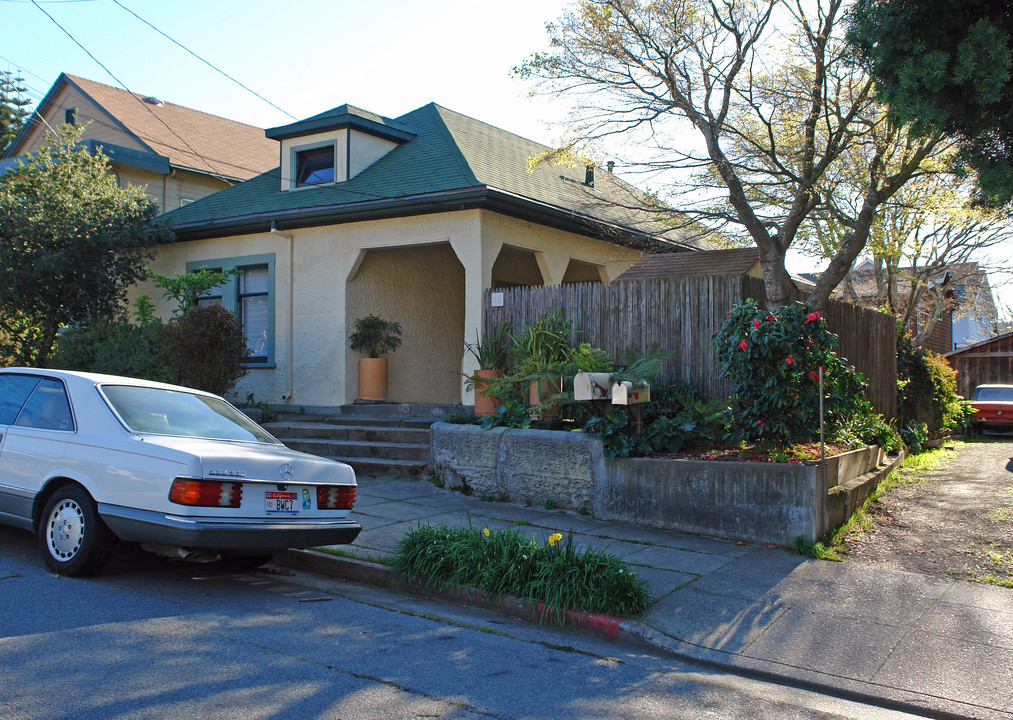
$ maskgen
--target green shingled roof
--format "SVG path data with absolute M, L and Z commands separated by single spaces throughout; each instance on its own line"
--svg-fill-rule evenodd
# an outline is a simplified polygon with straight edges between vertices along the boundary
M 481 206 L 614 241 L 656 249 L 667 244 L 660 239 L 680 240 L 646 213 L 624 208 L 635 189 L 598 168 L 593 189 L 585 185 L 585 167 L 542 166 L 529 173 L 527 160 L 547 147 L 431 103 L 393 120 L 380 119 L 416 135 L 346 182 L 295 191 L 282 191 L 278 168 L 165 214 L 182 239 L 263 231 L 273 220 L 280 228 L 328 224 L 373 217 L 402 215 Z M 347 113 L 350 106 L 342 106 L 316 117 Z

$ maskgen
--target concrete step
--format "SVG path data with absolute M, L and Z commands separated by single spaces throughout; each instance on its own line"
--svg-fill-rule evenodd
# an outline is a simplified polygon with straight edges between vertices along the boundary
M 324 418 L 325 423 L 332 425 L 347 426 L 345 425 L 384 427 L 427 428 L 442 418 L 438 417 L 428 417 L 418 418 L 414 417 L 353 415 L 335 415 Z
M 446 405 L 422 403 L 355 403 L 342 405 L 339 414 L 372 417 L 394 417 L 424 419 L 429 418 L 435 420 L 454 408 L 454 405 Z
M 428 463 L 430 459 L 430 444 L 387 442 L 366 442 L 351 440 L 340 440 L 305 438 L 298 439 L 288 438 L 283 440 L 285 445 L 295 450 L 321 456 L 331 457 L 336 456 L 358 458 L 417 461 Z
M 280 439 L 325 439 L 339 441 L 386 442 L 428 444 L 430 439 L 430 431 L 428 427 L 411 427 L 364 425 L 338 425 L 309 422 L 278 422 L 263 424 L 266 429 Z
M 412 461 L 370 458 L 365 458 L 334 456 L 326 456 L 331 459 L 348 464 L 355 470 L 357 476 L 379 476 L 412 477 L 423 476 L 431 471 L 429 461 Z

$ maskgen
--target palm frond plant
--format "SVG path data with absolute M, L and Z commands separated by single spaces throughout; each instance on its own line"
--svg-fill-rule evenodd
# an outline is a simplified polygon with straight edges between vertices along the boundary
M 513 335 L 513 353 L 518 381 L 529 384 L 529 403 L 532 409 L 532 417 L 536 419 L 552 419 L 555 415 L 556 396 L 562 391 L 562 378 L 571 360 L 570 336 L 573 331 L 573 323 L 565 317 L 560 307 L 550 313 L 542 316 L 532 323 L 524 326 L 521 331 Z
M 489 381 L 503 376 L 508 362 L 511 324 L 508 320 L 494 325 L 482 336 L 476 335 L 476 343 L 465 342 L 465 355 L 471 352 L 480 367 L 475 373 L 465 376 L 465 390 L 475 392 L 475 415 L 482 417 L 494 415 L 500 404 L 499 396 L 489 391 Z

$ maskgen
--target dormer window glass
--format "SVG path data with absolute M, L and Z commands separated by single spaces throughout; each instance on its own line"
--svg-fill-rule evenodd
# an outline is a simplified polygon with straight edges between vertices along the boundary
M 296 186 L 305 186 L 331 183 L 335 183 L 335 144 L 329 144 L 324 146 L 299 151 L 295 152 L 296 166 Z

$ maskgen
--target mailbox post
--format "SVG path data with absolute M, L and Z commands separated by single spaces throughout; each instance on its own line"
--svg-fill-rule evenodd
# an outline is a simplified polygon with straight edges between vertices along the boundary
M 604 414 L 610 406 L 625 407 L 634 425 L 635 433 L 640 434 L 643 428 L 643 403 L 650 401 L 650 386 L 646 382 L 634 383 L 627 381 L 612 384 L 610 373 L 593 373 L 579 372 L 574 378 L 574 400 L 579 401 L 590 401 L 599 413 Z
M 650 386 L 645 382 L 635 385 L 628 380 L 612 385 L 611 392 L 613 405 L 626 406 L 628 412 L 633 420 L 636 434 L 641 434 L 643 427 L 643 403 L 650 401 Z

